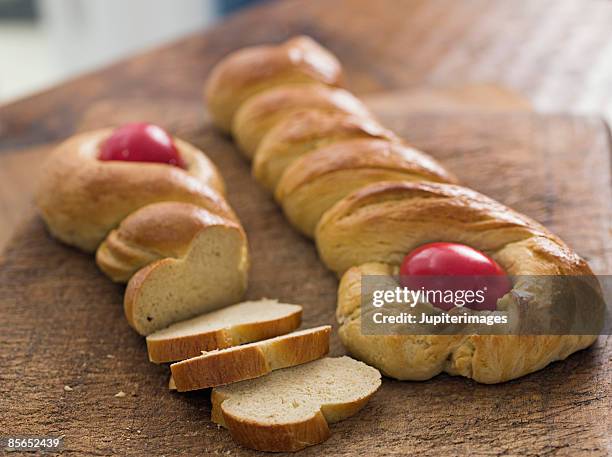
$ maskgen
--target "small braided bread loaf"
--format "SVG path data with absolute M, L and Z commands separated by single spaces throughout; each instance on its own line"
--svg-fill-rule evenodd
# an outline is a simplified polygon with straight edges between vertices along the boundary
M 213 70 L 206 86 L 209 107 L 215 123 L 231 130 L 237 144 L 246 157 L 253 160 L 253 174 L 274 196 L 290 221 L 300 232 L 315 239 L 322 261 L 341 277 L 337 313 L 340 337 L 351 354 L 378 368 L 387 375 L 402 380 L 424 380 L 442 372 L 469 377 L 484 383 L 502 382 L 537 370 L 593 343 L 596 335 L 570 334 L 573 327 L 562 327 L 568 334 L 542 335 L 481 335 L 473 334 L 439 335 L 364 335 L 361 326 L 362 276 L 373 275 L 395 278 L 409 253 L 433 243 L 460 245 L 486 260 L 505 275 L 578 275 L 593 279 L 597 291 L 598 286 L 588 265 L 557 237 L 536 222 L 470 189 L 457 185 L 456 179 L 431 157 L 413 148 L 378 123 L 364 105 L 325 75 L 310 73 L 311 79 L 305 85 L 283 78 L 288 68 L 277 69 L 275 62 L 302 37 L 280 45 L 245 49 L 229 55 Z M 602 317 L 602 309 L 598 301 L 568 308 L 565 322 L 596 324 Z M 511 298 L 526 285 L 515 279 L 497 302 L 497 310 L 518 310 Z M 310 62 L 338 62 L 319 46 L 310 46 Z M 523 320 L 535 319 L 534 311 L 551 310 L 533 304 L 521 314 Z M 547 303 L 551 291 L 541 289 L 531 290 L 542 303 Z M 246 65 L 245 55 L 256 55 L 257 64 Z M 252 90 L 250 72 L 257 76 L 257 90 Z M 304 63 L 300 60 L 295 65 L 295 72 L 300 72 Z M 220 74 L 232 75 L 225 84 Z M 270 69 L 265 77 L 260 69 L 264 67 Z M 336 75 L 342 73 L 339 65 L 335 64 Z
M 246 289 L 249 262 L 246 236 L 236 216 L 224 197 L 224 183 L 213 163 L 197 148 L 178 138 L 171 139 L 184 166 L 140 161 L 100 160 L 101 148 L 113 134 L 113 129 L 103 129 L 73 136 L 56 148 L 45 163 L 36 198 L 38 208 L 51 234 L 60 240 L 87 252 L 96 252 L 96 261 L 101 270 L 115 282 L 127 282 L 124 304 L 127 320 L 135 330 L 145 335 L 175 322 L 240 300 Z M 154 125 L 153 136 L 166 133 Z

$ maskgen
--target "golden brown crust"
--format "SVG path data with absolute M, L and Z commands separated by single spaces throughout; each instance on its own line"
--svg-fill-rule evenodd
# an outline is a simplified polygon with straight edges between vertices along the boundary
M 171 165 L 138 162 L 100 161 L 97 157 L 99 144 L 112 133 L 111 128 L 75 135 L 57 147 L 44 164 L 36 199 L 42 216 L 52 234 L 61 240 L 89 252 L 93 252 L 112 228 L 118 225 L 128 214 L 148 204 L 164 201 L 174 201 L 192 203 L 231 220 L 236 218 L 223 196 L 223 184 L 217 170 L 201 151 L 175 138 L 178 149 L 187 164 L 186 170 Z
M 362 276 L 379 275 L 389 276 L 397 274 L 397 267 L 383 263 L 369 263 L 350 268 L 342 277 L 338 292 L 337 318 L 340 323 L 339 335 L 348 351 L 354 356 L 380 369 L 383 374 L 401 380 L 426 380 L 442 372 L 468 377 L 483 383 L 497 383 L 520 377 L 543 368 L 551 362 L 564 359 L 574 352 L 586 348 L 595 341 L 596 336 L 590 335 L 363 335 L 360 310 L 361 304 L 361 280 Z
M 271 339 L 239 346 L 224 350 L 208 352 L 200 356 L 175 363 L 171 365 L 172 376 L 178 391 L 187 391 L 208 388 L 263 376 L 273 370 L 294 366 L 321 358 L 329 352 L 330 325 L 294 333 Z
M 452 183 L 456 182 L 456 178 L 444 169 L 439 163 L 429 156 L 401 142 L 371 139 L 358 139 L 339 142 L 312 152 L 304 156 L 287 169 L 279 185 L 279 189 L 276 194 L 278 200 L 281 201 L 299 188 L 309 184 L 322 176 L 344 170 L 379 169 L 397 171 L 418 176 L 420 181 L 427 181 Z
M 198 356 L 203 352 L 227 348 L 234 345 L 230 333 L 225 329 L 217 329 L 203 333 L 188 335 L 178 338 L 170 342 L 163 340 L 147 340 L 147 347 L 149 359 L 152 363 L 164 363 L 178 361 Z
M 124 295 L 124 314 L 129 325 L 136 330 L 137 326 L 137 316 L 138 298 L 140 291 L 152 272 L 160 265 L 171 263 L 172 259 L 166 258 L 168 259 L 161 259 L 155 262 L 149 264 L 137 271 L 130 279 Z
M 302 310 L 300 309 L 282 317 L 266 320 L 262 320 L 253 315 L 253 322 L 240 324 L 203 332 L 196 332 L 191 334 L 178 336 L 170 339 L 155 339 L 147 338 L 147 347 L 150 361 L 154 363 L 172 362 L 198 356 L 203 352 L 227 348 L 238 345 L 267 339 L 292 332 L 300 326 Z
M 186 254 L 196 234 L 204 228 L 215 225 L 225 225 L 239 227 L 238 223 L 214 214 L 193 204 L 174 202 L 162 202 L 148 205 L 141 208 L 132 213 L 122 221 L 118 228 L 112 231 L 98 249 L 96 255 L 96 261 L 101 270 L 116 282 L 126 282 L 137 270 L 154 261 L 166 257 L 178 258 Z
M 214 122 L 221 130 L 229 131 L 234 114 L 240 105 L 249 97 L 270 87 L 283 84 L 308 83 L 320 83 L 333 86 L 341 86 L 343 78 L 341 65 L 333 55 L 310 38 L 305 36 L 297 36 L 279 45 L 263 45 L 244 48 L 229 54 L 214 67 L 207 80 L 205 88 L 205 97 Z
M 536 236 L 548 239 L 560 246 L 565 246 L 559 239 L 538 223 L 479 193 L 464 187 L 446 184 L 417 182 L 380 182 L 365 187 L 351 194 L 327 211 L 317 227 L 316 238 L 320 255 L 325 264 L 340 275 L 352 266 L 370 262 L 400 264 L 405 254 L 418 246 L 428 242 L 441 241 L 457 242 L 470 245 L 484 252 L 493 254 L 508 244 Z
M 292 113 L 301 110 L 308 109 L 323 112 L 341 112 L 364 118 L 373 117 L 363 103 L 349 92 L 343 89 L 329 87 L 319 84 L 304 84 L 279 86 L 269 89 L 250 98 L 241 105 L 234 118 L 232 125 L 232 133 L 242 152 L 249 158 L 253 157 L 262 138 L 281 120 Z
M 236 351 L 229 352 L 221 357 L 212 357 L 216 352 L 211 352 L 206 355 L 171 364 L 172 377 L 179 392 L 201 389 L 232 383 L 265 375 L 271 371 L 265 356 L 259 347 L 249 346 Z
M 236 417 L 222 410 L 221 406 L 215 406 L 220 402 L 218 394 L 213 390 L 212 400 L 213 404 L 213 410 L 219 410 L 223 416 L 223 422 L 234 440 L 247 448 L 270 452 L 294 452 L 325 441 L 331 436 L 328 424 L 324 416 L 320 411 L 306 421 L 287 424 L 259 424 L 255 422 L 249 422 L 240 417 Z
M 323 112 L 309 109 L 295 112 L 286 116 L 265 135 L 255 154 L 253 165 L 253 174 L 259 182 L 271 191 L 274 191 L 285 169 L 301 156 L 312 151 L 339 141 L 361 138 L 394 140 L 396 136 L 369 117 L 360 117 L 340 112 Z
M 323 214 L 337 202 L 352 192 L 370 184 L 382 181 L 415 181 L 454 182 L 455 178 L 432 158 L 398 141 L 367 139 L 354 139 L 335 143 L 304 155 L 286 169 L 277 187 L 275 197 L 281 204 L 289 221 L 303 233 L 309 237 L 313 237 L 316 226 Z

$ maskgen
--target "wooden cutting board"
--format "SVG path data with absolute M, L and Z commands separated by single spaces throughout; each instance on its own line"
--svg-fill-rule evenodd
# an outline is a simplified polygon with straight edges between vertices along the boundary
M 0 314 L 3 320 L 0 336 L 0 435 L 63 434 L 66 450 L 78 455 L 259 455 L 234 444 L 226 431 L 211 423 L 209 391 L 181 394 L 167 391 L 168 369 L 148 363 L 144 341 L 127 326 L 122 313 L 122 287 L 109 282 L 96 268 L 92 258 L 56 242 L 46 234 L 41 221 L 35 215 L 23 224 L 9 244 L 0 271 Z M 380 391 L 360 414 L 332 427 L 332 438 L 297 455 L 544 455 L 606 455 L 610 452 L 612 349 L 608 338 L 602 336 L 594 347 L 518 380 L 491 387 L 444 374 L 426 382 L 399 382 L 386 379 Z M 385 123 L 440 160 L 466 184 L 538 219 L 562 236 L 586 258 L 598 273 L 612 273 L 610 165 L 610 137 L 606 125 L 598 119 L 530 114 L 404 114 L 396 102 L 384 101 L 374 105 Z M 253 266 L 248 297 L 273 297 L 304 305 L 304 327 L 334 322 L 336 279 L 319 262 L 313 244 L 291 229 L 272 200 L 250 176 L 249 167 L 228 139 L 220 136 L 209 126 L 197 101 L 192 104 L 157 99 L 158 110 L 143 100 L 122 101 L 127 110 L 117 111 L 113 101 L 94 106 L 83 120 L 82 129 L 143 117 L 163 124 L 205 150 L 221 169 L 227 181 L 229 198 L 243 222 L 250 239 Z M 333 335 L 332 356 L 344 353 L 340 341 Z

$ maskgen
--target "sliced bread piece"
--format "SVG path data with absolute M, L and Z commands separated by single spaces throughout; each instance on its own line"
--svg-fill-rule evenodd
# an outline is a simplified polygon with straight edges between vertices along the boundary
M 179 246 L 168 247 L 174 243 L 171 233 L 166 233 L 166 226 L 162 222 L 169 213 L 169 203 L 148 206 L 147 226 L 151 227 L 145 236 L 158 247 L 164 246 L 165 256 L 139 269 L 129 280 L 124 297 L 124 311 L 129 324 L 141 335 L 148 335 L 172 324 L 240 301 L 246 289 L 249 263 L 247 240 L 243 228 L 233 221 L 202 218 L 200 210 L 192 205 L 174 204 L 187 212 L 184 219 L 197 218 L 194 228 Z M 155 229 L 154 221 L 160 221 Z M 164 233 L 158 233 L 162 228 Z
M 148 353 L 150 361 L 156 363 L 173 362 L 199 356 L 202 352 L 221 349 L 270 338 L 289 333 L 299 327 L 301 321 L 302 307 L 298 305 L 280 303 L 276 300 L 263 299 L 258 301 L 250 301 L 241 303 L 195 317 L 172 325 L 164 329 L 153 333 L 146 338 Z
M 228 429 L 235 440 L 246 447 L 263 451 L 296 451 L 324 441 L 330 436 L 329 424 L 343 420 L 357 413 L 381 385 L 381 374 L 374 368 L 346 356 L 337 358 L 326 358 L 298 366 L 276 371 L 267 376 L 212 389 L 212 420 Z
M 301 364 L 321 358 L 328 353 L 331 326 L 323 326 L 296 332 L 266 340 L 239 346 L 208 352 L 196 357 L 172 364 L 171 369 L 173 379 L 178 391 L 187 391 L 208 388 L 254 378 L 265 375 L 271 371 Z

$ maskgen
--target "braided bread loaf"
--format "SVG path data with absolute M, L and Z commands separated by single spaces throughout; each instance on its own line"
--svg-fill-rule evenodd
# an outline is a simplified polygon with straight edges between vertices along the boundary
M 242 152 L 253 161 L 253 174 L 274 196 L 293 225 L 304 234 L 315 239 L 322 261 L 341 277 L 337 313 L 340 337 L 350 353 L 392 377 L 403 380 L 424 380 L 442 372 L 466 376 L 485 383 L 501 382 L 527 374 L 588 346 L 596 340 L 594 335 L 553 335 L 549 336 L 497 335 L 363 335 L 361 327 L 361 282 L 363 275 L 397 275 L 404 256 L 420 246 L 437 241 L 464 244 L 490 256 L 510 275 L 593 275 L 587 264 L 558 238 L 536 222 L 472 190 L 456 185 L 456 179 L 432 158 L 412 148 L 380 125 L 360 101 L 320 74 L 307 84 L 297 85 L 280 77 L 273 64 L 296 41 L 290 40 L 284 44 L 239 51 L 226 57 L 212 72 L 207 85 L 208 100 L 213 118 L 218 125 L 231 125 L 231 131 Z M 257 53 L 256 75 L 261 76 L 256 95 L 237 83 L 239 73 L 246 79 L 251 69 L 242 56 Z M 601 306 L 572 308 L 571 321 L 598 322 L 602 315 Z M 327 51 L 312 47 L 311 61 L 331 59 Z M 497 302 L 501 310 L 513 291 L 522 285 L 515 281 L 511 291 Z M 221 99 L 228 99 L 228 113 L 219 114 Z M 233 75 L 226 87 L 218 75 L 222 72 Z M 271 68 L 266 78 L 261 75 L 260 67 Z M 227 96 L 233 90 L 238 96 Z
M 246 236 L 236 216 L 224 197 L 224 183 L 213 163 L 197 148 L 178 138 L 171 138 L 185 166 L 138 161 L 100 160 L 101 147 L 113 134 L 113 129 L 103 129 L 74 136 L 58 146 L 51 154 L 44 166 L 36 197 L 37 206 L 51 234 L 60 240 L 87 252 L 96 251 L 96 261 L 101 270 L 115 282 L 127 282 L 124 304 L 127 320 L 135 330 L 145 335 L 175 322 L 240 300 L 246 289 L 249 262 Z

